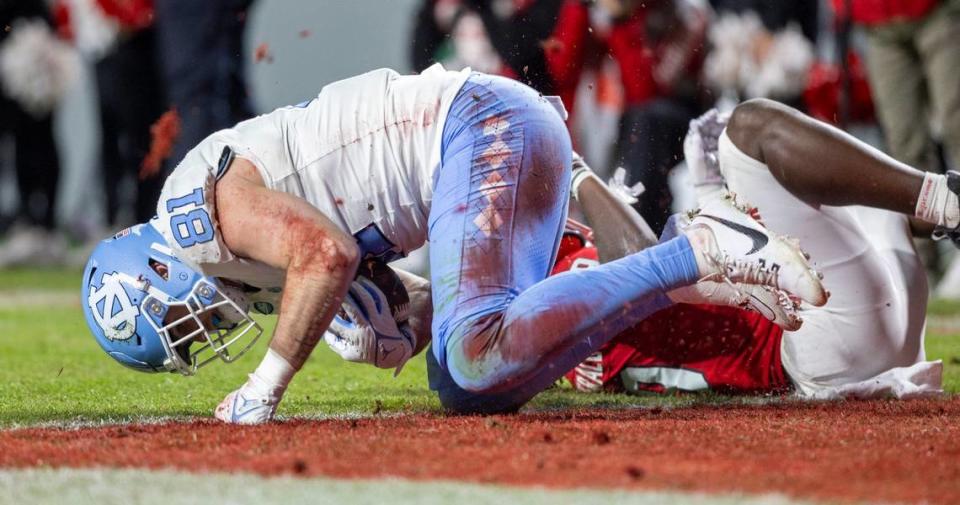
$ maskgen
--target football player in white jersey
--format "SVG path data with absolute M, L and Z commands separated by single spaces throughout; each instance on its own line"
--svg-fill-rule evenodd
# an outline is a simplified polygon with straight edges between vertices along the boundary
M 459 411 L 497 411 L 517 408 L 622 330 L 673 302 L 669 292 L 701 281 L 767 285 L 821 306 L 828 294 L 796 245 L 771 233 L 741 209 L 725 201 L 704 209 L 677 237 L 593 269 L 548 278 L 565 220 L 571 177 L 571 145 L 562 117 L 552 102 L 514 80 L 465 71 L 452 73 L 436 66 L 417 76 L 402 76 L 388 69 L 378 70 L 326 86 L 316 98 L 299 106 L 282 108 L 211 135 L 186 155 L 165 183 L 155 218 L 103 242 L 93 253 L 84 272 L 83 295 L 86 319 L 99 344 L 120 363 L 142 370 L 190 373 L 212 360 L 234 361 L 261 331 L 247 310 L 278 311 L 279 319 L 266 356 L 244 385 L 226 397 L 214 414 L 228 423 L 259 423 L 271 419 L 286 388 L 346 301 L 352 325 L 366 327 L 374 337 L 370 360 L 379 366 L 400 364 L 430 338 L 396 322 L 378 285 L 357 276 L 360 259 L 390 260 L 430 242 L 433 353 L 428 356 L 433 382 L 444 404 Z
M 581 390 L 646 390 L 710 388 L 725 391 L 768 393 L 792 389 L 801 397 L 814 398 L 895 396 L 908 397 L 941 392 L 942 363 L 926 361 L 923 342 L 928 290 L 924 268 L 914 248 L 911 237 L 929 235 L 933 224 L 947 225 L 957 218 L 957 175 L 919 174 L 840 132 L 773 101 L 757 100 L 740 105 L 729 115 L 712 110 L 691 123 L 685 143 L 685 156 L 701 205 L 707 205 L 728 187 L 744 200 L 757 204 L 765 225 L 801 240 L 833 297 L 824 307 L 804 307 L 802 327 L 775 327 L 751 315 L 724 310 L 681 308 L 667 310 L 616 337 L 567 377 Z M 598 183 L 582 183 L 576 195 L 591 225 L 598 251 L 578 250 L 579 257 L 610 261 L 658 242 L 633 210 L 611 198 Z M 843 206 L 854 203 L 871 203 L 885 207 Z M 941 192 L 927 198 L 936 204 L 924 203 L 923 194 Z M 590 173 L 584 165 L 575 172 Z
M 811 263 L 826 275 L 824 284 L 834 296 L 824 307 L 803 307 L 803 326 L 792 304 L 780 304 L 778 294 L 764 287 L 744 286 L 735 291 L 725 284 L 701 283 L 669 293 L 675 302 L 737 306 L 761 312 L 762 317 L 732 310 L 672 307 L 617 335 L 567 376 L 578 389 L 589 391 L 687 389 L 710 388 L 728 392 L 775 393 L 793 389 L 801 398 L 872 397 L 885 396 L 908 397 L 942 393 L 942 362 L 926 360 L 923 342 L 928 289 L 924 269 L 913 247 L 912 236 L 927 236 L 935 226 L 945 236 L 958 218 L 958 174 L 939 175 L 916 172 L 851 137 L 775 102 L 759 99 L 740 105 L 730 116 L 711 111 L 691 123 L 684 149 L 701 206 L 710 206 L 730 188 L 746 201 L 760 201 L 763 221 L 772 228 L 800 238 L 811 254 Z M 595 178 L 581 158 L 575 156 L 573 193 L 594 229 L 575 232 L 589 235 L 596 247 L 570 245 L 553 272 L 574 270 L 616 260 L 659 242 L 639 215 Z M 445 405 L 459 411 L 496 411 L 489 395 L 480 406 L 431 366 L 433 386 L 442 392 Z M 814 151 L 816 160 L 811 164 L 802 154 Z M 684 218 L 676 215 L 666 236 Z M 884 208 L 859 206 L 852 203 L 870 203 Z M 780 326 L 765 323 L 763 316 Z

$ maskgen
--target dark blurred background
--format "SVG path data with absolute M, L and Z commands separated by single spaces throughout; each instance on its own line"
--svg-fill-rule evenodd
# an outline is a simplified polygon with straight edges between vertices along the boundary
M 671 212 L 695 204 L 685 182 L 682 143 L 688 121 L 711 107 L 729 110 L 740 101 L 756 97 L 774 98 L 847 130 L 905 162 L 925 170 L 944 171 L 960 159 L 960 0 L 203 0 L 0 0 L 0 267 L 81 264 L 92 242 L 120 228 L 150 217 L 163 178 L 189 148 L 207 134 L 255 114 L 311 98 L 326 83 L 383 66 L 410 73 L 436 63 L 511 76 L 547 94 L 560 95 L 571 113 L 568 123 L 575 146 L 603 177 L 623 166 L 628 184 L 642 183 L 645 189 L 636 207 L 656 231 Z M 960 266 L 948 272 L 940 295 L 960 298 Z M 927 244 L 930 270 L 938 275 L 947 269 L 947 259 Z

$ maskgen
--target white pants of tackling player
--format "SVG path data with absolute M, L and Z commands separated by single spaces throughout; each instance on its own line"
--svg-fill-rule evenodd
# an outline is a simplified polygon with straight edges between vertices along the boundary
M 913 246 L 907 217 L 893 212 L 863 207 L 811 206 L 785 190 L 769 171 L 766 165 L 749 157 L 735 146 L 724 131 L 719 139 L 719 164 L 729 189 L 758 209 L 765 225 L 778 233 L 798 238 L 802 246 L 811 256 L 811 264 L 824 275 L 824 285 L 833 295 L 824 307 L 802 306 L 803 327 L 795 332 L 785 332 L 781 348 L 782 363 L 801 396 L 828 398 L 840 396 L 870 397 L 888 395 L 905 397 L 936 393 L 941 389 L 942 363 L 925 361 L 924 338 L 928 289 L 925 271 Z

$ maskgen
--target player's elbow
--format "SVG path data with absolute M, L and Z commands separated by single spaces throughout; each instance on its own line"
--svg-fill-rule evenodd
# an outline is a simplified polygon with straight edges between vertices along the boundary
M 322 233 L 310 240 L 303 241 L 295 254 L 296 260 L 291 262 L 291 267 L 309 273 L 327 276 L 332 275 L 347 278 L 352 277 L 356 271 L 360 260 L 360 252 L 356 243 L 349 237 L 341 237 L 326 233 Z
M 325 266 L 332 271 L 334 269 L 339 271 L 346 272 L 351 276 L 355 273 L 358 267 L 360 259 L 360 251 L 358 246 L 354 240 L 350 237 L 338 238 L 329 238 L 321 244 L 320 253 L 316 260 L 320 264 Z

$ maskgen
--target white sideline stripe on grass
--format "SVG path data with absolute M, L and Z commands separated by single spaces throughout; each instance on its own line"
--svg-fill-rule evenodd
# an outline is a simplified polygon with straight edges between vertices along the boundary
M 214 421 L 212 409 L 209 416 L 138 416 L 114 417 L 103 419 L 58 419 L 54 421 L 43 421 L 36 423 L 12 423 L 6 426 L 0 425 L 0 430 L 22 430 L 36 428 L 53 428 L 71 430 L 77 430 L 85 428 L 107 428 L 115 426 L 174 423 L 183 424 L 198 421 Z M 288 417 L 284 416 L 277 416 L 276 421 L 319 421 L 359 419 L 372 419 L 398 417 L 410 414 L 410 412 L 384 412 L 376 415 L 368 412 L 349 412 L 325 415 L 321 414 L 306 416 L 300 415 Z
M 134 425 L 150 425 L 170 423 L 184 424 L 196 421 L 214 421 L 213 412 L 208 416 L 134 416 L 116 417 L 101 419 L 65 419 L 28 423 L 15 422 L 8 425 L 0 425 L 0 431 L 5 431 L 25 429 L 54 429 L 77 430 L 87 428 L 101 428 Z M 398 411 L 375 414 L 364 412 L 287 416 L 277 416 L 275 420 L 279 422 L 292 421 L 314 421 L 394 418 L 408 415 L 427 414 L 432 412 L 414 412 Z
M 266 478 L 248 474 L 191 474 L 182 472 L 108 469 L 26 469 L 22 470 L 0 470 L 0 505 L 40 504 L 45 503 L 60 505 L 149 504 L 168 505 L 172 503 L 206 505 L 212 503 L 251 504 L 260 505 L 274 503 L 287 505 L 297 503 L 324 504 L 438 504 L 461 503 L 503 505 L 544 504 L 553 505 L 594 503 L 605 504 L 660 504 L 665 503 L 699 505 L 749 504 L 791 505 L 810 502 L 796 501 L 780 495 L 711 495 L 691 493 L 580 489 L 570 490 L 555 490 L 458 483 L 447 481 L 420 482 L 395 479 L 365 480 L 341 480 L 325 478 L 300 479 L 289 477 Z
M 205 416 L 151 416 L 143 415 L 111 417 L 100 419 L 69 418 L 36 422 L 14 422 L 4 425 L 0 423 L 0 430 L 16 430 L 20 429 L 47 428 L 72 430 L 88 428 L 101 428 L 128 425 L 151 425 L 169 423 L 187 423 L 204 420 L 210 421 L 214 419 L 212 414 Z M 793 403 L 800 405 L 815 401 L 819 402 L 831 400 L 815 400 L 794 394 L 786 397 L 772 396 L 737 396 L 721 397 L 714 401 L 704 401 L 703 398 L 691 395 L 688 400 L 674 405 L 656 404 L 609 406 L 590 406 L 585 409 L 594 413 L 634 410 L 643 411 L 658 409 L 667 412 L 678 409 L 693 407 L 734 406 L 761 406 L 775 404 L 789 405 Z M 291 416 L 277 415 L 276 422 L 307 421 L 350 420 L 371 420 L 395 418 L 407 416 L 438 414 L 440 410 L 426 410 L 404 410 L 380 412 L 375 414 L 369 411 L 341 412 L 331 414 L 319 412 L 315 414 L 300 413 Z M 563 405 L 533 408 L 525 406 L 518 416 L 555 413 L 567 413 L 577 408 Z

